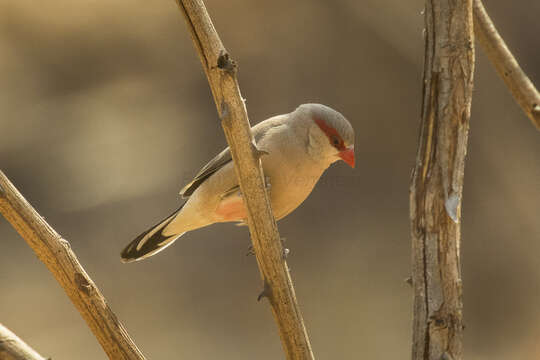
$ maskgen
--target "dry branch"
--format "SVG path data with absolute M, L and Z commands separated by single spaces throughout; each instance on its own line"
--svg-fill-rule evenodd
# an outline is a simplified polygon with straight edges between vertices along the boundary
M 474 53 L 472 11 L 472 0 L 453 1 L 437 0 L 427 0 L 425 12 L 426 37 L 422 117 L 416 162 L 411 182 L 410 198 L 412 245 L 412 283 L 414 291 L 413 346 L 412 360 L 460 360 L 462 356 L 462 317 L 460 249 L 460 231 L 461 203 L 473 81 Z
M 313 359 L 313 355 L 301 314 L 297 303 L 293 286 L 284 256 L 281 242 L 265 189 L 262 170 L 259 159 L 261 155 L 254 145 L 246 109 L 239 88 L 236 76 L 236 65 L 227 52 L 222 43 L 201 0 L 176 0 L 183 13 L 209 83 L 218 111 L 226 138 L 231 150 L 237 176 L 248 213 L 248 223 L 257 260 L 264 283 L 264 295 L 270 302 L 280 335 L 287 359 Z
M 517 102 L 539 131 L 540 129 L 540 94 L 533 84 L 521 68 L 501 37 L 498 32 L 480 0 L 474 0 L 474 28 L 476 36 L 499 75 L 503 79 Z
M 144 357 L 130 338 L 123 326 L 109 307 L 100 291 L 82 267 L 67 240 L 63 239 L 36 211 L 24 198 L 0 170 L 0 212 L 5 217 L 24 239 L 50 271 L 63 288 L 86 322 L 98 340 L 110 359 L 144 359 Z
M 0 323 L 0 360 L 47 360 L 39 354 L 15 334 L 7 328 Z

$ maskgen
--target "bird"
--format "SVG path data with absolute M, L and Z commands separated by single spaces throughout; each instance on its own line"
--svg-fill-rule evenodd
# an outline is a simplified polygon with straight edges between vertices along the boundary
M 310 103 L 300 105 L 292 112 L 272 117 L 257 124 L 251 128 L 252 134 L 257 148 L 265 153 L 261 160 L 272 211 L 276 220 L 282 219 L 298 207 L 309 195 L 325 170 L 336 161 L 343 161 L 351 167 L 355 167 L 354 139 L 355 135 L 352 125 L 340 112 L 321 104 Z M 124 248 L 121 254 L 122 261 L 127 263 L 147 258 L 165 249 L 187 232 L 216 223 L 227 222 L 246 223 L 247 215 L 229 148 L 226 148 L 203 167 L 196 175 L 193 180 L 182 188 L 180 192 L 181 197 L 186 200 L 177 210 L 138 236 Z

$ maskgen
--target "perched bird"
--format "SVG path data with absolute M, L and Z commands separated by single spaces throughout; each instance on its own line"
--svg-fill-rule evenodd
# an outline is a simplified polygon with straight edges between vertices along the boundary
M 354 130 L 346 118 L 338 112 L 322 104 L 303 104 L 291 113 L 272 117 L 252 127 L 252 132 L 258 148 L 269 154 L 261 157 L 264 173 L 267 181 L 272 209 L 276 220 L 283 218 L 297 208 L 308 196 L 324 171 L 335 161 L 342 160 L 354 168 L 355 164 L 354 147 Z M 179 209 L 157 224 L 141 234 L 122 251 L 121 256 L 124 262 L 137 261 L 151 256 L 164 249 L 187 232 L 218 222 L 245 222 L 247 215 L 235 173 L 229 147 L 219 154 L 200 170 L 193 180 L 180 191 L 180 195 L 187 200 Z

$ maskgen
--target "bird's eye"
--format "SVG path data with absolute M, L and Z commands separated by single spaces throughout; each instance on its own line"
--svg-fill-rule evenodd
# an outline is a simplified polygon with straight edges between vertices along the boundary
M 338 146 L 340 145 L 340 141 L 337 137 L 333 137 L 332 140 L 332 144 L 337 147 Z

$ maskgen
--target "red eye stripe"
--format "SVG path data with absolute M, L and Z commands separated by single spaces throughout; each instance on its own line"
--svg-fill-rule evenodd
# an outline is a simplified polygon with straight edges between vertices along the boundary
M 314 118 L 315 123 L 318 125 L 321 130 L 325 133 L 329 140 L 331 145 L 336 147 L 339 150 L 345 150 L 344 142 L 343 140 L 337 131 L 337 130 L 330 126 L 323 120 L 318 118 Z M 339 141 L 338 145 L 334 144 L 334 139 L 337 139 Z

